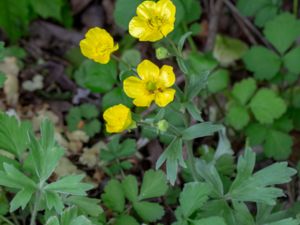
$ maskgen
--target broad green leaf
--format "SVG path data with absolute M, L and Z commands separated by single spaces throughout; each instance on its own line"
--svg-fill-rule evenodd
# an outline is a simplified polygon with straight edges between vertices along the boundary
M 146 222 L 154 222 L 160 219 L 161 219 L 164 214 L 164 210 L 162 206 L 161 207 L 158 203 L 146 202 L 142 201 L 140 202 L 135 202 L 133 205 L 133 207 L 137 214 Z
M 22 153 L 26 150 L 28 143 L 28 132 L 29 132 L 31 128 L 29 123 L 21 122 L 20 122 L 14 117 L 9 116 L 3 113 L 0 113 L 0 148 L 14 154 L 15 155 L 19 157 L 20 157 Z
M 225 36 L 217 35 L 215 45 L 213 51 L 213 56 L 217 59 L 220 64 L 224 66 L 228 66 L 238 60 L 244 55 L 248 48 L 248 46 L 243 42 L 238 39 L 236 39 L 229 37 Z
M 227 225 L 225 221 L 222 217 L 211 217 L 203 219 L 202 219 L 195 221 L 193 221 L 192 225 Z
M 267 134 L 268 130 L 264 125 L 257 123 L 251 123 L 246 129 L 245 131 L 248 138 L 251 146 L 254 146 L 260 144 L 264 141 Z
M 125 198 L 121 183 L 118 181 L 114 179 L 109 181 L 104 190 L 104 194 L 101 195 L 103 202 L 107 207 L 116 212 L 120 213 L 124 210 L 125 204 Z
M 246 107 L 235 104 L 231 104 L 228 111 L 226 115 L 226 121 L 233 127 L 237 130 L 241 130 L 242 129 L 248 124 L 250 120 L 250 116 L 249 115 Z
M 269 124 L 273 122 L 276 119 L 280 118 L 285 112 L 287 108 L 286 104 L 283 99 L 277 96 L 277 94 L 273 91 L 272 90 L 263 88 L 264 89 L 260 89 L 252 99 L 250 103 L 250 107 L 255 117 L 260 123 Z
M 238 0 L 237 5 L 237 7 L 241 13 L 245 16 L 254 16 L 257 12 L 260 9 L 266 6 L 270 1 L 268 0 L 250 0 L 252 1 L 246 0 Z
M 255 17 L 255 24 L 260 27 L 264 27 L 267 22 L 272 20 L 272 19 L 276 17 L 279 10 L 279 6 L 273 5 L 269 5 L 263 8 L 258 11 Z
M 222 91 L 228 87 L 230 79 L 229 76 L 229 71 L 224 69 L 220 69 L 210 75 L 208 79 L 208 89 L 210 93 L 216 93 Z
M 25 188 L 21 190 L 14 196 L 14 197 L 10 203 L 10 212 L 12 212 L 16 210 L 20 207 L 21 207 L 23 211 L 31 199 L 32 196 L 35 191 L 35 189 L 31 188 Z
M 200 2 L 196 0 L 181 0 L 183 8 L 184 8 L 184 20 L 186 23 L 190 23 L 196 20 L 200 19 L 200 18 L 202 11 Z
M 137 6 L 142 2 L 138 0 L 117 0 L 115 5 L 114 18 L 116 22 L 117 25 L 127 31 L 130 20 L 135 16 Z
M 135 68 L 141 61 L 141 53 L 137 50 L 133 49 L 129 49 L 129 50 L 124 51 L 121 57 L 122 60 L 119 65 L 119 69 L 122 70 L 130 70 L 131 68 Z
M 121 104 L 125 105 L 128 107 L 132 107 L 132 101 L 124 92 L 122 88 L 118 87 L 115 88 L 108 92 L 103 96 L 101 104 L 102 104 L 102 109 L 104 110 L 114 105 Z
M 82 196 L 71 196 L 66 199 L 66 201 L 69 203 L 78 207 L 78 209 L 84 213 L 85 215 L 89 215 L 93 217 L 98 217 L 103 211 L 103 210 L 100 205 L 100 200 L 92 198 L 90 198 Z
M 156 169 L 160 168 L 166 160 L 167 178 L 173 186 L 175 182 L 176 181 L 178 168 L 178 164 L 184 168 L 186 168 L 186 165 L 183 158 L 182 147 L 183 144 L 181 139 L 176 138 L 172 141 L 161 155 L 159 158 L 156 163 Z
M 153 170 L 148 170 L 144 175 L 142 184 L 140 192 L 139 199 L 141 200 L 149 198 L 159 197 L 165 194 L 168 188 L 167 184 L 167 180 L 165 174 L 160 170 L 155 171 Z
M 223 125 L 213 124 L 210 122 L 203 122 L 205 123 L 200 123 L 192 126 L 184 130 L 183 129 L 182 136 L 183 140 L 191 140 L 202 137 L 214 135 L 213 134 L 216 132 L 222 129 Z
M 137 201 L 138 197 L 138 185 L 136 177 L 129 175 L 124 178 L 122 182 L 122 186 L 124 193 L 125 197 L 132 202 L 133 202 Z
M 45 190 L 54 191 L 58 193 L 66 194 L 79 195 L 81 196 L 86 195 L 86 191 L 87 191 L 93 188 L 93 185 L 85 183 L 81 183 L 82 178 L 83 180 L 84 175 L 70 175 L 65 177 L 64 177 L 57 181 L 49 184 L 45 187 Z
M 289 71 L 293 73 L 298 74 L 300 73 L 300 65 L 299 61 L 300 57 L 300 47 L 296 47 L 298 48 L 294 48 L 284 56 L 284 62 L 285 66 Z
M 234 214 L 237 221 L 237 224 L 250 225 L 256 225 L 256 224 L 253 217 L 248 208 L 247 205 L 241 202 L 239 202 L 233 201 Z
M 276 130 L 270 129 L 272 130 L 269 130 L 267 134 L 266 134 L 264 146 L 264 152 L 268 157 L 272 157 L 277 160 L 289 159 L 288 158 L 292 151 L 293 140 L 291 136 L 289 134 Z
M 6 196 L 6 194 L 3 190 L 2 188 L 0 191 L 0 215 L 2 215 L 2 216 L 7 214 L 9 211 L 9 202 Z
M 130 225 L 128 224 L 133 225 L 139 225 L 139 224 L 134 217 L 133 217 L 126 215 L 122 215 L 118 217 L 117 218 L 114 224 L 117 225 L 126 225 L 124 224 L 128 225 L 126 224 Z
M 81 65 L 79 68 L 75 73 L 75 79 L 77 83 L 78 84 L 83 87 L 88 89 L 95 93 L 104 93 L 112 89 L 112 88 L 116 81 L 117 73 L 117 66 L 115 61 L 114 60 L 110 60 L 110 62 L 106 64 L 101 64 L 94 62 L 90 60 L 85 60 Z
M 0 26 L 4 31 L 10 39 L 12 42 L 16 42 L 20 37 L 27 33 L 27 31 L 29 23 L 30 15 L 29 16 L 28 1 L 26 0 L 1 0 L 0 3 L 0 7 L 1 11 L 0 16 Z
M 289 13 L 285 12 L 276 17 L 265 25 L 264 33 L 266 37 L 274 46 L 282 55 L 287 50 L 300 35 L 300 21 L 295 18 L 295 16 Z
M 242 81 L 235 83 L 232 91 L 232 95 L 240 104 L 245 105 L 247 105 L 246 104 L 254 94 L 257 88 L 256 83 L 256 81 L 252 78 L 246 78 L 248 79 L 243 79 Z
M 246 68 L 254 73 L 254 76 L 258 79 L 262 80 L 264 79 L 269 80 L 271 79 L 278 73 L 281 66 L 281 60 L 279 56 L 278 56 L 272 51 L 264 47 L 259 46 L 255 46 L 251 48 L 251 49 L 247 51 L 243 58 L 244 61 L 246 65 Z
M 86 103 L 81 105 L 80 104 L 80 108 L 81 116 L 86 119 L 91 119 L 95 118 L 99 115 L 99 111 L 95 105 L 93 104 Z
M 187 218 L 193 214 L 196 210 L 201 208 L 206 201 L 208 200 L 211 190 L 209 185 L 205 183 L 195 182 L 191 182 L 193 183 L 187 183 L 185 184 L 182 192 L 181 192 L 179 200 L 180 204 L 181 211 L 184 217 Z
M 49 18 L 53 18 L 59 21 L 62 21 L 62 13 L 63 1 L 61 0 L 45 0 L 41 1 L 37 0 L 29 0 L 31 6 L 36 13 L 40 16 L 45 19 Z
M 93 137 L 98 133 L 101 131 L 101 124 L 99 120 L 98 119 L 94 119 L 90 121 L 85 123 L 83 129 L 83 130 L 89 137 Z

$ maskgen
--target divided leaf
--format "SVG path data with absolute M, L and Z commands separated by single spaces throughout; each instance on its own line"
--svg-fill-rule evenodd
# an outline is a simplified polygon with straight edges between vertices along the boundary
M 285 112 L 287 108 L 286 104 L 282 98 L 278 97 L 276 93 L 273 91 L 269 89 L 261 88 L 252 99 L 250 103 L 250 107 L 256 119 L 261 123 L 269 124 L 273 122 L 276 119 L 280 118 Z
M 147 222 L 154 222 L 160 219 L 164 214 L 164 208 L 157 203 L 147 202 L 140 201 L 142 202 L 136 202 L 133 204 L 133 208 L 142 219 Z
M 243 79 L 242 81 L 235 83 L 233 88 L 232 90 L 232 94 L 233 96 L 240 104 L 244 105 L 248 102 L 255 92 L 257 88 L 256 81 L 252 78 L 246 78 L 248 79 Z
M 299 61 L 300 57 L 300 47 L 296 47 L 298 48 L 294 48 L 284 56 L 283 60 L 286 67 L 289 71 L 293 73 L 298 74 L 300 73 L 300 65 Z
M 116 212 L 120 213 L 124 210 L 125 204 L 125 197 L 123 191 L 122 186 L 120 182 L 114 179 L 111 179 L 105 187 L 104 192 L 101 197 L 105 205 L 112 210 Z

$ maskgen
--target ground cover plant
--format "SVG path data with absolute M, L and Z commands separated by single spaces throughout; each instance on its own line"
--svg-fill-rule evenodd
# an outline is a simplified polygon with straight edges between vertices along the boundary
M 300 225 L 299 187 L 300 107 L 300 34 L 299 1 L 269 0 L 114 0 L 0 0 L 0 221 L 0 225 L 112 225 L 166 224 L 183 225 Z

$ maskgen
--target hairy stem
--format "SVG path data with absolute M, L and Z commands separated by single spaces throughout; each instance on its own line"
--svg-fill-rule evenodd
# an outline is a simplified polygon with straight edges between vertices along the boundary
M 39 205 L 40 205 L 41 197 L 41 193 L 39 189 L 36 193 L 35 200 L 32 212 L 31 220 L 30 221 L 30 225 L 36 225 L 36 219 L 38 211 Z

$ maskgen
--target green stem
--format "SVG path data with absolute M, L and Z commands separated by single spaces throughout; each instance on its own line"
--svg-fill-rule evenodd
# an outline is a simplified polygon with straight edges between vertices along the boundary
M 195 158 L 193 152 L 193 142 L 191 141 L 186 141 L 185 144 L 187 149 L 188 159 L 189 168 L 190 168 L 192 176 L 194 180 L 195 181 L 199 181 L 196 167 Z
M 293 3 L 293 12 L 296 17 L 298 17 L 298 12 L 299 4 L 299 0 L 294 0 Z
M 15 214 L 13 213 L 11 213 L 11 217 L 14 222 L 16 225 L 20 225 L 20 224 Z
M 5 222 L 10 225 L 16 225 L 14 223 L 7 219 L 3 216 L 0 216 L 0 220 Z
M 190 35 L 187 39 L 192 50 L 192 51 L 196 52 L 197 51 L 197 47 L 192 37 Z M 188 32 L 188 28 L 186 23 L 182 23 L 184 24 L 182 25 L 184 30 L 184 32 Z
M 39 189 L 36 193 L 36 195 L 33 209 L 31 219 L 30 221 L 30 225 L 36 225 L 36 219 L 40 203 L 42 195 L 41 194 L 41 193 Z

